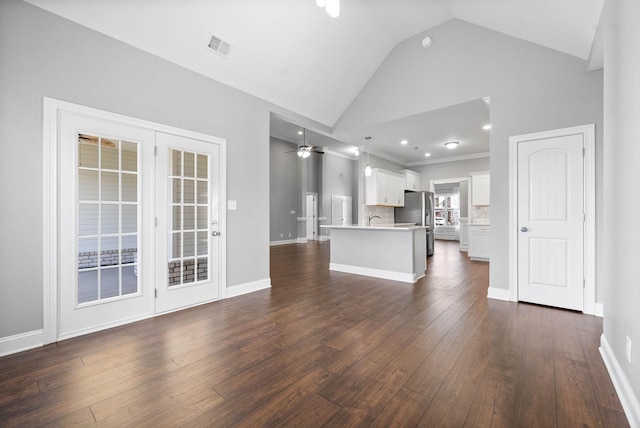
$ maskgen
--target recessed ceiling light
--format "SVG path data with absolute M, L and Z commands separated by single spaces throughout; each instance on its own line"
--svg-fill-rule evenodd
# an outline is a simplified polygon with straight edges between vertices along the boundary
M 483 126 L 483 130 L 489 130 L 491 129 L 491 125 L 489 124 L 487 124 Z
M 400 143 L 403 145 L 407 145 L 408 143 L 409 142 L 405 139 L 403 139 Z
M 424 154 L 425 157 L 430 157 L 431 155 L 431 154 L 427 152 L 427 153 Z
M 456 148 L 458 146 L 459 142 L 455 141 L 451 141 L 446 143 L 445 142 L 445 147 L 450 150 L 452 150 Z
M 360 152 L 358 148 L 356 147 L 355 146 L 354 151 L 355 156 L 359 156 Z
M 428 48 L 432 43 L 432 38 L 429 36 L 427 36 L 423 38 L 422 43 L 423 48 Z
M 298 131 L 298 135 L 302 135 L 303 133 L 303 131 Z

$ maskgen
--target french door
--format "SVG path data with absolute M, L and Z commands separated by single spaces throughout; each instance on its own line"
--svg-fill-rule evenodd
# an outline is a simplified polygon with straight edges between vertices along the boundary
M 45 326 L 47 343 L 88 333 L 150 317 L 156 314 L 208 302 L 221 297 L 224 280 L 224 158 L 224 140 L 66 103 L 50 101 L 53 107 L 45 120 L 51 130 L 52 155 L 44 154 L 50 161 L 49 173 L 55 198 L 51 210 L 56 219 L 47 230 L 49 254 L 48 283 L 45 295 Z
M 59 240 L 58 324 L 57 339 L 63 339 L 106 328 L 149 316 L 154 311 L 153 286 L 153 238 L 153 229 L 148 219 L 153 216 L 153 177 L 148 174 L 153 168 L 154 131 L 74 114 L 62 113 L 59 120 L 60 137 L 59 178 Z
M 158 313 L 217 299 L 219 295 L 220 218 L 219 183 L 219 149 L 217 145 L 195 139 L 162 133 L 157 133 L 157 166 L 156 170 L 157 200 L 156 210 L 158 221 L 156 268 L 157 306 Z

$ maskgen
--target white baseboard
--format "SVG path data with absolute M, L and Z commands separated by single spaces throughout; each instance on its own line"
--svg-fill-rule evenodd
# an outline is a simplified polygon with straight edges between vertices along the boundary
M 284 245 L 289 244 L 293 244 L 298 243 L 298 240 L 296 239 L 288 239 L 290 240 L 286 240 L 272 241 L 270 242 L 270 246 Z
M 233 286 L 226 289 L 226 298 L 230 298 L 261 290 L 271 288 L 271 282 L 269 277 L 264 279 L 255 281 L 238 285 Z
M 415 283 L 419 278 L 415 275 L 411 273 L 407 273 L 384 270 L 348 265 L 334 263 L 330 263 L 329 268 L 331 270 L 341 272 L 361 275 L 404 282 L 411 283 Z
M 601 337 L 601 345 L 599 349 L 610 377 L 617 393 L 629 423 L 632 428 L 640 428 L 640 404 L 627 377 L 621 367 L 603 333 Z
M 43 346 L 44 342 L 44 335 L 42 329 L 6 337 L 0 338 L 0 357 Z
M 489 287 L 487 297 L 493 299 L 506 301 L 510 301 L 510 290 L 506 289 L 502 289 Z
M 305 244 L 309 241 L 307 239 L 306 237 L 304 238 L 297 238 L 296 243 Z
M 321 241 L 326 241 L 330 239 L 330 237 L 326 235 L 322 235 L 318 237 L 318 240 Z
M 603 307 L 603 303 L 597 303 L 596 301 L 595 306 L 595 316 L 602 317 L 603 317 L 604 311 Z

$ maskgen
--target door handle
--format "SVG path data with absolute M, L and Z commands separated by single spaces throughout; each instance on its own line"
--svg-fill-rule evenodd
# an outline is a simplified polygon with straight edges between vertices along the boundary
M 527 232 L 528 230 L 528 228 L 524 226 L 520 228 L 520 231 L 523 232 Z
M 212 234 L 212 236 L 219 236 L 222 234 L 218 231 L 213 231 Z

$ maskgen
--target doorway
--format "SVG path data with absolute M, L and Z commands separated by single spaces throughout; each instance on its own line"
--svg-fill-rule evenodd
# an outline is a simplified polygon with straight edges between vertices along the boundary
M 510 137 L 510 166 L 511 170 L 510 191 L 510 237 L 511 299 L 582 311 L 591 314 L 595 313 L 595 291 L 594 276 L 595 256 L 594 153 L 595 139 L 594 125 L 583 126 Z
M 313 240 L 317 240 L 318 234 L 318 195 L 315 193 L 307 193 L 306 198 L 306 237 L 307 241 Z
M 45 190 L 45 217 L 49 220 L 44 227 L 45 257 L 44 302 L 44 342 L 50 343 L 150 317 L 160 313 L 207 302 L 224 296 L 225 220 L 225 140 L 50 99 L 45 99 L 45 178 L 49 180 Z

